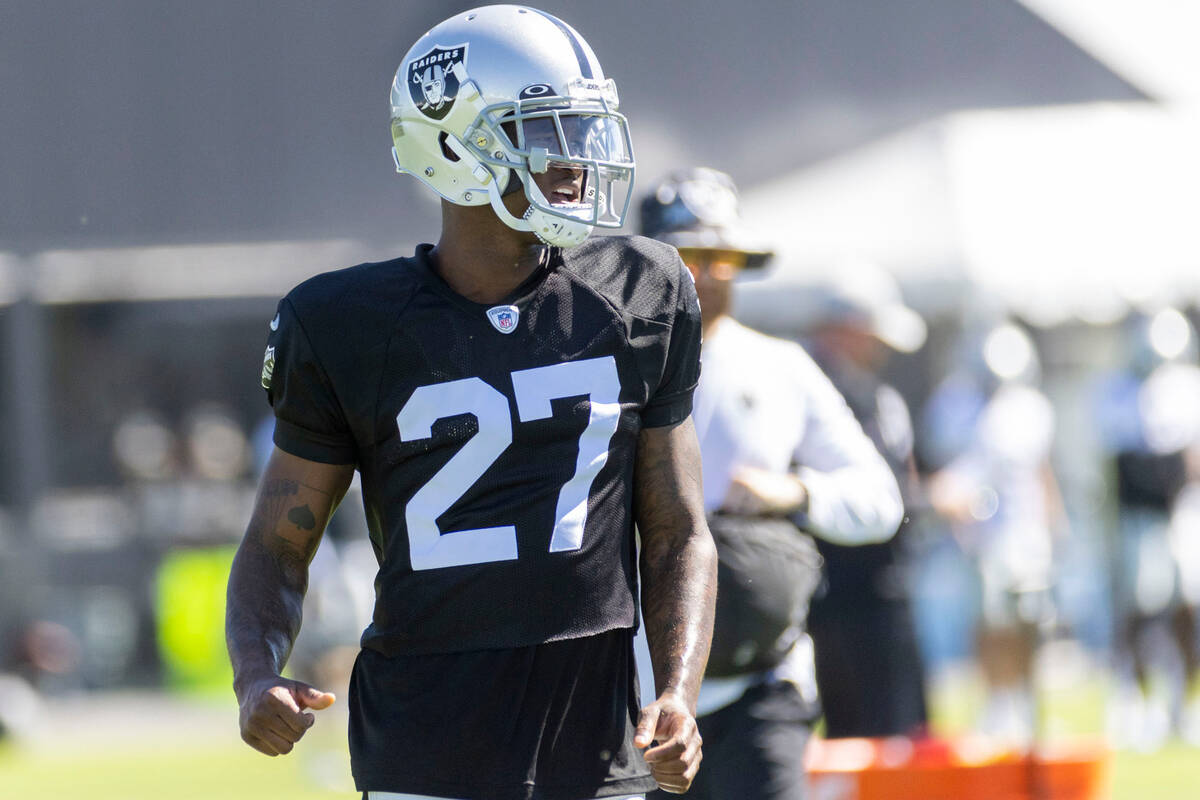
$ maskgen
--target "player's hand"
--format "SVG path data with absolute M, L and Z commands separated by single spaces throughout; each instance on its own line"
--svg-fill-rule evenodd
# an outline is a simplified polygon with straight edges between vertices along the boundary
M 806 487 L 795 474 L 779 473 L 752 467 L 741 467 L 735 473 L 721 508 L 725 512 L 743 515 L 758 516 L 783 515 L 790 514 L 804 507 L 807 500 Z
M 335 696 L 298 681 L 272 676 L 250 684 L 240 698 L 239 720 L 243 741 L 268 756 L 274 756 L 289 753 L 295 744 L 315 722 L 315 716 L 303 709 L 321 710 L 333 704 Z
M 649 748 L 642 754 L 660 788 L 667 792 L 681 794 L 687 791 L 693 781 L 702 759 L 702 741 L 695 719 L 683 701 L 675 695 L 667 693 L 641 710 L 633 744 L 640 749 Z

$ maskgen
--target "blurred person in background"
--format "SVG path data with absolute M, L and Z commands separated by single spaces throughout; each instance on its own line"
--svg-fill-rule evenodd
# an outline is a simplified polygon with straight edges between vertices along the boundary
M 1054 539 L 1066 525 L 1061 497 L 1050 460 L 1055 428 L 1054 409 L 1039 387 L 1041 365 L 1032 338 L 1014 322 L 1004 322 L 967 337 L 965 364 L 934 391 L 924 412 L 933 454 L 944 464 L 929 479 L 930 506 L 949 521 L 953 533 L 976 568 L 981 601 L 975 645 L 986 688 L 986 703 L 976 727 L 983 733 L 1016 745 L 1030 745 L 1038 732 L 1038 712 L 1033 675 L 1034 657 L 1042 627 L 1050 618 Z
M 908 406 L 899 392 L 879 376 L 892 353 L 912 354 L 924 344 L 927 329 L 921 316 L 905 305 L 896 281 L 885 271 L 870 262 L 843 263 L 816 292 L 816 309 L 806 342 L 808 351 L 847 401 L 849 407 L 892 470 L 907 512 L 894 538 L 882 543 L 847 547 L 819 537 L 815 543 L 824 560 L 822 585 L 813 598 L 808 620 L 815 648 L 816 672 L 827 738 L 923 735 L 928 723 L 924 667 L 918 646 L 910 594 L 914 528 L 912 516 L 924 502 L 913 455 L 914 433 Z
M 703 800 L 789 800 L 805 796 L 804 750 L 819 713 L 811 641 L 804 632 L 808 600 L 819 578 L 819 561 L 811 536 L 849 546 L 884 541 L 894 534 L 904 512 L 895 478 L 833 385 L 799 345 L 750 330 L 729 315 L 735 278 L 743 271 L 763 268 L 772 252 L 749 238 L 740 217 L 737 189 L 729 176 L 713 169 L 697 168 L 668 176 L 641 204 L 642 233 L 676 246 L 695 280 L 703 324 L 702 373 L 695 400 L 694 417 L 703 459 L 704 505 L 720 556 L 720 586 L 712 650 L 698 708 L 707 759 L 688 795 Z
M 674 249 L 639 237 L 588 237 L 596 227 L 620 228 L 627 213 L 635 168 L 626 120 L 617 110 L 617 90 L 582 37 L 563 21 L 536 9 L 498 4 L 460 13 L 429 29 L 408 51 L 395 74 L 391 96 L 394 163 L 443 199 L 438 243 L 417 245 L 415 255 L 319 275 L 289 292 L 271 323 L 260 379 L 277 420 L 253 515 L 229 575 L 227 637 L 244 741 L 266 755 L 288 754 L 334 697 L 321 689 L 281 676 L 299 629 L 310 562 L 357 469 L 378 568 L 373 619 L 363 635 L 349 690 L 349 744 L 355 785 L 368 798 L 632 798 L 658 785 L 679 794 L 689 787 L 702 758 L 694 707 L 709 647 L 716 588 L 716 557 L 704 514 L 691 398 L 699 373 L 700 315 L 692 282 Z M 640 710 L 633 647 L 638 585 L 658 697 Z
M 1136 313 L 1125 322 L 1130 349 L 1127 366 L 1102 380 L 1097 394 L 1097 422 L 1109 460 L 1108 469 L 1115 486 L 1116 514 L 1110 556 L 1115 625 L 1114 664 L 1116 687 L 1109 711 L 1109 734 L 1115 746 L 1155 750 L 1173 731 L 1200 745 L 1200 707 L 1186 705 L 1189 683 L 1197 677 L 1196 608 L 1200 601 L 1200 477 L 1196 455 L 1200 454 L 1200 371 L 1196 331 L 1179 309 L 1164 308 L 1151 313 Z

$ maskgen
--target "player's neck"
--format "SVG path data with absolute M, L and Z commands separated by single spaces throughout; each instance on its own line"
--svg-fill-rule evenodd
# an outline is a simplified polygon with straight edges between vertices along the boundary
M 548 250 L 529 234 L 512 230 L 503 224 L 489 207 L 468 208 L 452 206 L 448 214 L 444 212 L 442 234 L 433 253 L 434 267 L 443 280 L 458 294 L 477 303 L 495 303 L 501 301 L 545 262 Z

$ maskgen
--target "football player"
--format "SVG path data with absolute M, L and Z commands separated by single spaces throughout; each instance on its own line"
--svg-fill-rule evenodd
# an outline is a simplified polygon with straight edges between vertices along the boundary
M 1056 427 L 1055 407 L 1040 388 L 1042 367 L 1034 339 L 1015 321 L 1003 320 L 966 333 L 962 348 L 962 364 L 937 386 L 925 406 L 929 461 L 940 464 L 928 481 L 930 505 L 946 522 L 970 561 L 980 596 L 975 646 L 988 696 L 977 723 L 978 731 L 1016 748 L 1034 746 L 1042 734 L 1035 664 L 1040 635 L 1053 618 L 1055 550 L 1069 531 L 1063 501 L 1051 461 Z
M 309 563 L 327 521 L 357 469 L 378 567 L 375 610 L 353 672 L 349 696 L 351 769 L 363 796 L 574 800 L 639 797 L 653 787 L 686 792 L 702 758 L 694 708 L 710 642 L 716 577 L 715 551 L 704 519 L 698 447 L 689 409 L 698 374 L 700 312 L 692 282 L 674 248 L 640 237 L 586 238 L 595 227 L 619 228 L 627 212 L 635 167 L 626 120 L 618 111 L 618 94 L 587 43 L 567 24 L 534 8 L 491 6 L 456 14 L 421 37 L 400 63 L 391 93 L 394 163 L 442 197 L 443 223 L 437 245 L 421 244 L 412 256 L 319 275 L 289 292 L 272 322 L 261 379 L 276 417 L 273 452 L 229 580 L 227 631 L 243 740 L 267 755 L 288 753 L 334 697 L 281 675 L 298 628 Z M 638 578 L 658 697 L 640 711 L 631 642 L 638 610 Z

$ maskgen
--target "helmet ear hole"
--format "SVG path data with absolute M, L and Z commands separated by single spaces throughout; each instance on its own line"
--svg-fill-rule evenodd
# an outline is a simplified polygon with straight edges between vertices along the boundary
M 460 157 L 450 149 L 447 143 L 448 134 L 444 131 L 439 134 L 438 140 L 441 151 L 444 157 L 452 163 L 460 161 Z

